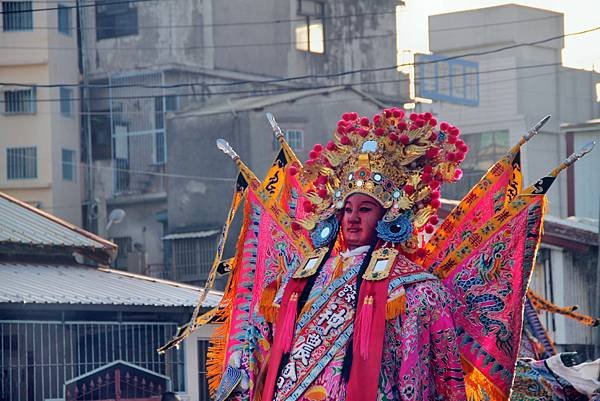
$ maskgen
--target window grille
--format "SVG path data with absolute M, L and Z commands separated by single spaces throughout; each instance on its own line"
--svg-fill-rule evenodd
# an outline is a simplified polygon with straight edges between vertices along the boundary
M 461 166 L 463 173 L 463 178 L 455 183 L 444 186 L 442 191 L 445 198 L 459 200 L 476 184 L 489 168 L 492 164 L 502 157 L 509 149 L 509 135 L 508 131 L 492 131 L 480 133 L 470 134 L 465 134 L 461 137 L 470 148 Z
M 207 278 L 212 262 L 217 243 L 217 236 L 213 236 L 205 238 L 188 238 L 172 240 L 173 252 L 173 269 L 175 280 L 184 282 L 204 280 Z
M 62 115 L 68 117 L 72 116 L 72 97 L 73 89 L 65 87 L 60 87 L 60 111 Z
M 285 138 L 288 143 L 292 149 L 296 151 L 305 149 L 304 148 L 303 131 L 301 130 L 286 130 L 285 133 Z
M 3 31 L 16 31 L 33 30 L 33 22 L 32 1 L 2 1 L 3 25 Z
M 76 164 L 75 151 L 66 149 L 62 149 L 62 174 L 63 180 L 68 181 L 76 181 Z
M 117 3 L 112 0 L 96 0 L 96 33 L 97 41 L 104 39 L 119 37 L 138 34 L 138 16 L 137 7 L 128 2 Z
M 7 180 L 22 179 L 33 179 L 37 178 L 37 151 L 36 147 L 28 147 L 24 148 L 7 148 Z
M 118 247 L 118 251 L 117 256 L 114 262 L 114 267 L 127 270 L 127 261 L 128 253 L 131 253 L 133 249 L 132 246 L 132 237 L 116 237 L 111 239 Z
M 185 391 L 184 373 L 185 369 L 183 348 L 169 350 L 163 355 L 157 354 L 156 349 L 170 340 L 177 330 L 176 323 L 136 322 L 102 322 L 8 321 L 0 321 L 0 366 L 2 366 L 2 380 L 0 380 L 0 399 L 16 401 L 42 401 L 52 399 L 65 399 L 64 388 L 65 382 L 118 360 L 122 360 L 171 378 L 174 392 Z
M 32 89 L 9 91 L 4 91 L 4 114 L 35 114 L 37 109 L 36 104 L 36 88 L 30 88 Z
M 58 31 L 66 35 L 71 35 L 71 8 L 62 4 L 58 4 L 57 8 L 58 16 Z
M 295 28 L 296 43 L 296 49 L 298 50 L 321 54 L 325 52 L 324 17 L 324 2 L 315 0 L 298 0 L 297 15 L 305 17 Z

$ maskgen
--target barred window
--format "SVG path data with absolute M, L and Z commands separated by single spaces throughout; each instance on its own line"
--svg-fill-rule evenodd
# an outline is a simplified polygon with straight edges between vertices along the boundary
M 288 143 L 292 149 L 296 151 L 305 149 L 304 148 L 303 131 L 301 130 L 286 130 L 285 133 L 285 138 Z
M 207 278 L 210 269 L 217 243 L 217 236 L 213 236 L 200 238 L 183 238 L 172 240 L 172 251 L 174 277 L 176 281 L 201 281 Z
M 33 30 L 33 22 L 32 1 L 2 1 L 3 27 L 3 31 L 14 31 Z
M 62 149 L 62 174 L 63 180 L 68 181 L 76 181 L 76 168 L 75 151 L 67 149 Z
M 58 4 L 57 8 L 58 16 L 58 31 L 66 35 L 71 35 L 71 8 L 62 4 Z
M 60 111 L 62 115 L 68 117 L 72 116 L 72 97 L 73 89 L 65 87 L 60 87 Z
M 128 253 L 131 253 L 133 249 L 132 244 L 132 237 L 115 237 L 111 239 L 118 247 L 117 257 L 114 262 L 114 267 L 121 269 L 127 270 L 128 267 L 127 264 Z
M 138 16 L 137 7 L 127 2 L 118 3 L 111 0 L 96 0 L 96 33 L 97 41 L 104 39 L 113 38 L 131 35 L 136 35 L 138 32 Z
M 7 180 L 22 179 L 33 179 L 37 178 L 37 151 L 36 147 L 27 147 L 23 148 L 7 148 Z
M 9 91 L 4 91 L 4 114 L 35 114 L 37 109 L 36 104 L 36 88 L 30 88 L 32 89 Z

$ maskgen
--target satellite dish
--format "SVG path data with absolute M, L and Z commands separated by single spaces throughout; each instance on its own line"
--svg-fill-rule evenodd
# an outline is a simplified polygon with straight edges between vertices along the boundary
M 107 232 L 113 224 L 119 224 L 124 218 L 126 214 L 126 212 L 122 209 L 115 209 L 110 212 L 106 228 Z

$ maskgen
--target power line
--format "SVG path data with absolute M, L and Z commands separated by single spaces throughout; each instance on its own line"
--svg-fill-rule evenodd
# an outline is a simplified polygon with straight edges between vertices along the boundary
M 249 84 L 268 84 L 288 82 L 299 80 L 334 78 L 361 73 L 374 72 L 378 72 L 397 69 L 398 67 L 409 66 L 415 66 L 423 64 L 430 64 L 462 58 L 469 57 L 473 57 L 498 53 L 516 48 L 541 44 L 560 39 L 565 37 L 581 35 L 600 30 L 600 26 L 576 32 L 563 34 L 528 42 L 523 42 L 498 48 L 482 51 L 469 52 L 453 56 L 444 57 L 434 60 L 419 62 L 411 62 L 384 67 L 366 68 L 343 71 L 335 73 L 323 74 L 309 74 L 298 76 L 287 77 L 264 80 L 245 80 L 226 83 L 206 84 L 199 85 L 209 87 L 214 86 L 233 86 Z M 52 84 L 52 86 L 80 86 L 80 84 Z M 177 84 L 181 85 L 195 86 L 199 84 Z M 95 87 L 105 87 L 110 88 L 115 86 L 107 85 Z M 160 86 L 156 85 L 157 88 L 165 88 L 164 84 Z M 131 86 L 141 87 L 136 84 Z M 5 85 L 8 83 L 0 83 Z
M 96 51 L 128 51 L 169 50 L 202 50 L 207 49 L 230 48 L 259 47 L 271 47 L 295 44 L 308 44 L 309 40 L 293 40 L 295 41 L 271 42 L 259 42 L 243 44 L 244 43 L 235 43 L 218 45 L 170 46 L 160 46 L 140 47 L 136 46 L 120 47 L 108 47 L 106 48 L 96 47 L 92 49 Z M 44 50 L 48 49 L 55 50 L 62 50 L 79 51 L 76 46 L 66 47 L 68 46 L 48 46 L 44 47 L 38 46 L 0 46 L 0 49 L 21 50 Z M 334 41 L 334 42 L 346 40 L 371 39 L 391 37 L 395 37 L 396 33 L 387 33 L 385 34 L 350 36 L 334 37 L 328 37 L 323 40 L 328 41 Z
M 180 24 L 158 25 L 139 25 L 137 30 L 166 29 L 202 28 L 215 27 L 240 26 L 258 25 L 262 26 L 270 24 L 274 24 L 300 22 L 305 22 L 306 18 L 292 18 L 288 19 L 281 19 L 257 21 L 242 21 L 204 24 Z M 470 25 L 463 25 L 459 27 L 447 28 L 432 28 L 428 32 L 435 32 L 461 30 L 492 26 L 506 25 L 530 22 L 561 18 L 563 16 L 547 16 L 541 17 L 523 19 L 511 20 L 494 23 Z M 379 15 L 395 14 L 395 12 L 379 12 L 350 14 L 327 16 L 319 18 L 324 20 L 374 16 Z M 49 26 L 41 27 L 33 27 L 33 30 L 56 30 L 59 26 Z M 101 29 L 110 29 L 119 28 L 119 25 L 102 25 Z M 81 27 L 77 30 L 90 30 L 95 31 L 97 27 Z M 58 0 L 62 5 L 62 1 Z
M 24 13 L 36 12 L 53 11 L 63 9 L 63 7 L 48 7 L 44 8 L 33 8 L 29 10 L 18 10 L 0 11 L 0 15 L 5 15 Z M 107 1 L 102 3 L 101 5 L 112 5 L 134 3 L 142 3 L 160 1 L 167 1 L 165 0 L 116 0 L 112 1 Z M 65 6 L 64 8 L 69 9 L 96 7 L 95 2 L 91 4 L 85 4 L 69 6 Z M 170 1 L 176 1 L 172 0 Z
M 122 100 L 145 99 L 153 99 L 157 97 L 173 95 L 180 97 L 186 97 L 228 95 L 252 94 L 258 96 L 272 95 L 282 93 L 310 90 L 332 88 L 347 85 L 369 85 L 387 83 L 392 83 L 409 82 L 410 78 L 395 78 L 395 79 L 363 81 L 344 83 L 335 83 L 320 85 L 314 85 L 298 87 L 291 87 L 264 89 L 255 89 L 228 91 L 201 93 L 168 93 L 147 95 L 127 96 L 114 96 L 94 97 L 94 100 Z M 561 66 L 562 62 L 556 62 L 552 63 L 548 63 L 511 67 L 500 68 L 482 71 L 438 75 L 418 77 L 418 81 L 444 78 L 449 78 L 461 76 L 466 76 L 495 73 L 500 72 L 557 66 Z M 64 99 L 56 98 L 48 98 L 44 99 L 37 99 L 38 102 L 59 102 Z M 60 87 L 60 85 L 46 85 L 51 88 Z M 73 101 L 81 100 L 81 97 L 69 99 Z M 174 87 L 178 87 L 182 85 L 188 86 L 188 84 L 175 84 Z M 158 89 L 170 89 L 167 87 L 157 86 Z M 20 86 L 27 87 L 33 86 L 29 85 L 20 84 Z M 6 102 L 0 99 L 0 104 Z M 11 85 L 9 84 L 0 83 L 0 85 Z

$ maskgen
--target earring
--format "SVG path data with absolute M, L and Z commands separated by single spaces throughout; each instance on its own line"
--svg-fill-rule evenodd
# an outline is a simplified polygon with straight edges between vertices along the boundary
M 324 246 L 328 244 L 334 240 L 337 236 L 339 229 L 339 222 L 335 214 L 328 218 L 319 222 L 315 228 L 311 232 L 310 236 L 313 244 L 315 248 L 319 248 Z
M 388 222 L 384 220 L 379 221 L 376 227 L 377 237 L 384 241 L 394 243 L 401 243 L 410 239 L 413 233 L 413 225 L 408 213 L 404 213 L 392 221 Z

